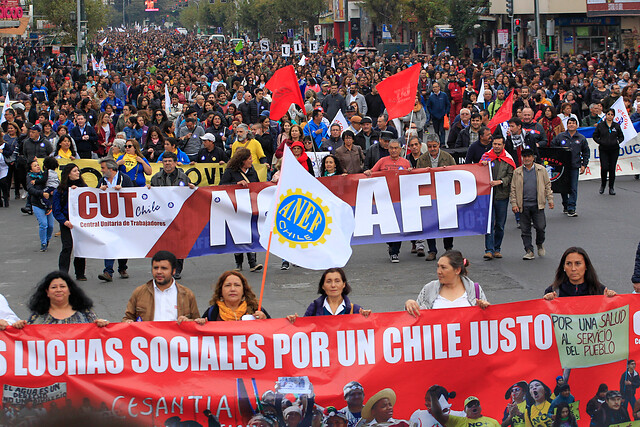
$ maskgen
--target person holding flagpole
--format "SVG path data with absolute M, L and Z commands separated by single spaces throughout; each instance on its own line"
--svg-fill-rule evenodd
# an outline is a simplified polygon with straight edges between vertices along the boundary
M 599 149 L 601 164 L 601 185 L 599 189 L 599 194 L 603 194 L 607 183 L 607 176 L 609 181 L 609 195 L 616 195 L 614 188 L 616 168 L 620 149 L 620 145 L 624 140 L 624 134 L 619 124 L 615 120 L 616 111 L 612 108 L 606 112 L 605 119 L 599 122 L 596 126 L 593 135 L 593 140 L 599 145 Z

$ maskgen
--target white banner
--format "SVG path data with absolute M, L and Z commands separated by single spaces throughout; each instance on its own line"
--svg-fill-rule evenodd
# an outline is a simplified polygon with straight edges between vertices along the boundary
M 624 146 L 620 147 L 620 151 L 616 171 L 616 176 L 633 175 L 640 174 L 640 136 L 636 137 L 627 142 Z M 600 179 L 600 170 L 601 166 L 600 162 L 599 145 L 590 138 L 588 138 L 590 153 L 590 158 L 588 166 L 584 174 L 579 176 L 579 180 Z
M 270 40 L 268 39 L 261 39 L 259 43 L 260 45 L 260 51 L 264 53 L 269 51 L 270 49 Z
M 302 52 L 302 42 L 299 40 L 295 40 L 294 43 L 294 53 L 297 54 L 301 54 Z
M 3 402 L 8 402 L 14 405 L 24 405 L 28 400 L 33 401 L 34 405 L 51 401 L 67 397 L 67 386 L 66 382 L 58 382 L 48 386 L 33 388 L 22 387 L 5 384 L 3 386 Z

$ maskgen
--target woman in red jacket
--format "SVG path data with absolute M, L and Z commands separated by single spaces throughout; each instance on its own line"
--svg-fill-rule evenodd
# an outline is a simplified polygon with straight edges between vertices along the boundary
M 98 148 L 97 153 L 99 157 L 105 156 L 108 152 L 115 138 L 115 134 L 116 134 L 114 125 L 113 125 L 111 116 L 105 112 L 103 112 L 99 115 L 96 127 L 96 131 L 98 135 Z
M 546 133 L 547 139 L 547 146 L 550 146 L 552 140 L 556 136 L 565 130 L 562 123 L 562 119 L 558 117 L 555 108 L 550 106 L 545 106 L 543 109 L 543 116 L 540 121 L 540 123 L 543 127 Z

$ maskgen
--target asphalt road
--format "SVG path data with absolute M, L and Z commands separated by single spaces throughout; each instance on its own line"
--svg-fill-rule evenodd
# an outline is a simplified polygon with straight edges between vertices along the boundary
M 483 261 L 484 239 L 481 235 L 456 239 L 453 246 L 462 252 L 470 262 L 469 276 L 482 285 L 490 302 L 500 303 L 539 298 L 552 280 L 561 255 L 568 246 L 582 246 L 590 255 L 602 282 L 618 292 L 631 292 L 631 277 L 635 253 L 640 237 L 640 182 L 630 177 L 620 177 L 616 183 L 617 196 L 598 195 L 599 181 L 580 182 L 579 188 L 577 218 L 569 218 L 562 214 L 560 196 L 556 194 L 556 209 L 547 213 L 547 256 L 530 261 L 522 261 L 523 250 L 522 243 L 513 215 L 509 213 L 503 247 L 503 260 Z M 405 299 L 415 298 L 423 285 L 436 277 L 436 264 L 410 254 L 410 241 L 402 245 L 399 264 L 390 264 L 385 244 L 353 247 L 353 256 L 346 267 L 347 277 L 353 288 L 352 300 L 376 312 L 402 310 Z M 16 313 L 24 319 L 29 315 L 26 304 L 34 286 L 45 274 L 56 269 L 61 240 L 55 236 L 48 252 L 40 253 L 36 219 L 18 211 L 25 201 L 12 201 L 9 209 L 0 208 L 0 290 Z M 315 298 L 320 272 L 294 267 L 288 271 L 280 271 L 280 258 L 270 257 L 263 305 L 274 318 L 297 312 L 302 315 L 310 302 Z M 96 314 L 112 321 L 120 321 L 133 288 L 151 279 L 149 259 L 129 260 L 130 279 L 124 280 L 116 277 L 112 283 L 102 283 L 97 278 L 103 267 L 102 260 L 87 260 L 88 281 L 80 284 L 94 300 Z M 206 309 L 212 294 L 211 286 L 222 272 L 234 267 L 233 254 L 186 259 L 181 283 L 195 291 L 201 313 Z M 245 272 L 255 292 L 259 292 L 262 274 Z M 264 262 L 265 254 L 258 254 L 258 261 Z M 442 242 L 438 241 L 439 250 L 442 251 Z

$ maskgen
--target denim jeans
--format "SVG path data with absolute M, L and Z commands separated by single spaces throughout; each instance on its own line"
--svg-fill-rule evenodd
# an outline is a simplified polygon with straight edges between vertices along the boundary
M 567 171 L 570 176 L 570 189 L 569 193 L 561 193 L 563 206 L 566 210 L 571 211 L 575 211 L 577 202 L 578 190 L 578 183 L 580 168 L 572 168 Z
M 389 255 L 397 255 L 399 254 L 402 242 L 387 242 Z
M 114 273 L 114 269 L 113 269 L 115 261 L 114 259 L 105 259 L 104 262 L 104 272 L 106 272 L 113 276 Z M 128 260 L 126 259 L 118 259 L 118 272 L 122 273 L 123 272 L 127 270 L 127 264 Z
M 53 234 L 54 222 L 53 214 L 50 212 L 48 215 L 45 210 L 39 207 L 33 206 L 33 212 L 37 219 L 39 224 L 39 235 L 41 244 L 47 245 Z
M 485 251 L 493 253 L 501 251 L 501 245 L 504 235 L 504 228 L 507 216 L 507 211 L 509 204 L 509 199 L 498 200 L 494 199 L 492 205 L 490 234 L 485 234 Z

